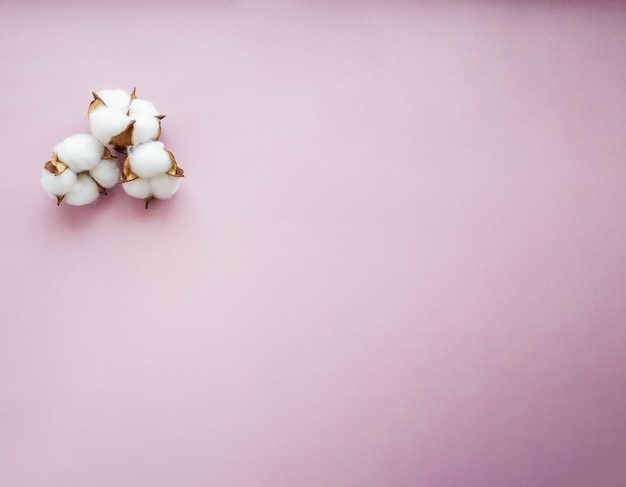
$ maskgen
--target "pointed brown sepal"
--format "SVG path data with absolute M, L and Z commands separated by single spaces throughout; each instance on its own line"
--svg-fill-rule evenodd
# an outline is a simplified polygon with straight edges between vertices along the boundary
M 170 169 L 167 173 L 168 174 L 175 177 L 184 177 L 184 170 L 178 166 L 174 156 L 170 151 L 167 150 L 165 151 L 169 154 L 172 165 Z
M 149 205 L 151 201 L 155 199 L 155 197 L 151 195 L 146 198 L 144 198 L 145 205 L 145 209 L 147 210 Z
M 111 144 L 121 146 L 131 146 L 133 143 L 132 138 L 134 130 L 134 125 L 136 122 L 135 120 L 131 120 L 124 130 L 111 138 L 109 142 Z
M 56 198 L 57 196 L 57 206 L 61 206 L 60 205 L 63 200 L 65 195 L 58 196 L 57 194 Z
M 136 179 L 139 177 L 137 175 L 133 173 L 130 167 L 130 159 L 128 158 L 127 157 L 123 164 L 123 167 L 121 177 L 121 182 L 122 184 Z
M 51 160 L 45 163 L 44 168 L 46 170 L 57 177 L 59 175 L 69 167 L 64 163 L 58 160 L 57 154 L 53 151 Z
M 130 97 L 131 101 L 136 99 L 137 98 L 136 93 L 136 87 L 133 87 L 133 89 L 130 95 Z
M 165 115 L 159 115 L 155 116 L 159 121 L 158 131 L 155 140 L 157 140 L 160 138 L 162 129 L 161 128 L 161 120 L 167 116 Z
M 115 160 L 118 158 L 114 156 L 113 156 L 109 148 L 105 146 L 102 154 L 101 159 L 110 160 Z
M 97 108 L 101 106 L 106 106 L 106 105 L 102 99 L 100 98 L 96 92 L 92 92 L 94 98 L 92 102 L 90 104 L 88 108 L 88 115 L 89 115 Z

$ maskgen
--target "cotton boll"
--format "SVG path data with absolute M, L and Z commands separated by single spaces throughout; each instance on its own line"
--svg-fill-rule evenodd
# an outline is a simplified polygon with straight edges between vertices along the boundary
M 44 168 L 41 175 L 41 184 L 44 190 L 53 198 L 67 194 L 77 182 L 77 174 L 68 168 L 58 175 L 53 174 Z
M 169 154 L 164 148 L 164 144 L 160 142 L 148 142 L 135 148 L 129 152 L 129 161 L 130 167 L 133 173 L 142 178 L 150 178 L 167 172 L 172 166 L 172 161 Z
M 125 91 L 120 89 L 105 89 L 97 92 L 98 97 L 102 100 L 107 107 L 126 114 L 128 113 L 131 101 L 131 95 Z
M 97 165 L 101 158 L 103 153 L 104 147 L 93 135 L 87 134 L 76 134 L 65 139 L 54 147 L 54 151 L 57 155 L 59 160 L 65 163 L 71 169 L 77 173 L 91 169 Z
M 155 116 L 159 115 L 158 111 L 153 103 L 147 100 L 136 98 L 130 102 L 129 116 L 133 117 L 135 115 L 139 114 L 143 114 Z
M 78 176 L 75 184 L 65 196 L 63 200 L 66 203 L 76 206 L 82 206 L 91 203 L 97 199 L 99 195 L 99 188 L 95 182 L 86 172 Z
M 144 200 L 146 209 L 154 198 L 165 199 L 172 197 L 179 188 L 180 180 L 184 175 L 183 169 L 179 167 L 173 155 L 165 149 L 163 144 L 158 142 L 150 142 L 135 148 L 129 148 L 129 153 L 123 165 L 122 176 L 123 187 L 128 195 Z M 151 177 L 141 177 L 140 172 L 144 171 L 153 173 L 158 169 L 159 173 Z M 165 153 L 170 163 L 164 165 L 161 159 Z M 150 166 L 156 160 L 159 167 Z
M 90 176 L 103 188 L 111 188 L 116 185 L 119 180 L 120 172 L 117 163 L 115 159 L 102 159 L 90 172 Z
M 150 180 L 141 178 L 138 178 L 124 183 L 123 182 L 122 187 L 128 195 L 135 198 L 142 199 L 148 198 L 151 194 L 151 189 Z
M 160 120 L 154 116 L 146 114 L 135 114 L 130 117 L 135 120 L 135 122 L 132 139 L 133 145 L 140 145 L 150 141 L 156 140 L 160 134 Z
M 177 191 L 181 182 L 181 177 L 172 176 L 168 174 L 161 174 L 150 179 L 151 192 L 154 197 L 160 199 L 167 199 L 172 197 Z
M 89 121 L 92 134 L 103 144 L 107 145 L 111 143 L 113 138 L 117 135 L 122 133 L 128 129 L 131 120 L 126 114 L 111 108 L 105 106 L 101 106 L 93 110 L 89 115 Z

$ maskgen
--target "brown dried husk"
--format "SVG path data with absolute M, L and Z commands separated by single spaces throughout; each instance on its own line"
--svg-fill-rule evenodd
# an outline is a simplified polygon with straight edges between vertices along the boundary
M 168 174 L 175 177 L 184 177 L 184 170 L 178 166 L 174 156 L 169 150 L 165 150 L 169 155 L 170 159 L 172 163 L 172 167 L 170 169 L 167 173 Z
M 121 176 L 121 183 L 125 183 L 136 179 L 139 177 L 134 173 L 132 171 L 130 165 L 130 158 L 128 157 L 124 160 Z
M 135 120 L 131 120 L 124 130 L 114 136 L 110 139 L 109 144 L 117 146 L 129 146 L 133 145 L 133 140 L 132 140 L 134 129 Z
M 157 140 L 160 138 L 161 134 L 161 120 L 167 116 L 165 115 L 157 115 L 156 117 L 159 121 L 159 123 L 158 132 L 155 140 Z
M 100 98 L 96 92 L 92 92 L 94 99 L 90 104 L 88 108 L 88 116 L 97 108 L 101 106 L 106 106 L 106 105 L 102 99 Z
M 44 169 L 56 176 L 57 176 L 64 172 L 68 167 L 67 165 L 58 159 L 56 152 L 53 152 L 52 155 L 51 160 L 44 164 Z
M 101 159 L 110 160 L 116 160 L 117 158 L 116 156 L 112 155 L 112 154 L 109 148 L 105 146 L 103 152 Z

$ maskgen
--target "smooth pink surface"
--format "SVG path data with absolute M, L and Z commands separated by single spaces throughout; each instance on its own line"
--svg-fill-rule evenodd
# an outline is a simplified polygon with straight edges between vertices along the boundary
M 1 487 L 370 486 L 623 487 L 626 483 L 626 9 L 623 3 L 581 2 L 233 2 L 109 3 L 0 3 L 2 177 L 0 187 L 2 234 L 0 288 L 0 483 Z M 154 203 L 148 211 L 118 188 L 91 208 L 56 207 L 39 187 L 39 174 L 55 143 L 71 133 L 87 131 L 86 109 L 93 89 L 134 86 L 164 112 L 163 139 L 188 174 L 174 200 Z

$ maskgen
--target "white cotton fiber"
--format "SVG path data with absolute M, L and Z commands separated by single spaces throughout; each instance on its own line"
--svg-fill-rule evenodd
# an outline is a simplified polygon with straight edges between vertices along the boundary
M 107 107 L 126 114 L 128 113 L 131 101 L 131 95 L 125 91 L 120 89 L 105 89 L 97 92 L 97 94 Z
M 136 175 L 142 178 L 150 178 L 157 175 L 165 173 L 172 167 L 172 162 L 169 154 L 164 148 L 164 144 L 160 142 L 148 142 L 129 151 L 129 161 L 131 169 Z
M 55 175 L 44 168 L 41 175 L 41 184 L 43 188 L 51 197 L 56 198 L 56 196 L 62 196 L 69 192 L 75 184 L 77 180 L 77 176 L 71 169 L 67 168 L 62 173 Z
M 99 190 L 94 180 L 87 174 L 85 173 L 79 175 L 75 184 L 65 196 L 62 202 L 76 206 L 82 206 L 91 203 L 97 199 L 99 195 Z
M 160 114 L 153 103 L 147 100 L 136 98 L 130 102 L 129 116 L 133 117 L 134 115 L 141 114 L 151 115 L 155 116 Z
M 133 132 L 133 144 L 137 146 L 157 139 L 159 135 L 160 121 L 154 116 L 146 114 L 136 114 L 130 117 L 130 118 L 136 121 Z
M 160 199 L 164 199 L 171 198 L 179 188 L 182 178 L 169 175 L 170 174 L 161 174 L 150 179 L 151 192 L 154 197 Z
M 91 112 L 89 116 L 90 127 L 92 133 L 101 143 L 106 145 L 110 143 L 111 139 L 116 135 L 124 131 L 130 122 L 130 118 L 124 113 L 104 106 L 100 106 Z
M 123 183 L 122 186 L 126 193 L 132 197 L 142 199 L 149 197 L 151 194 L 151 188 L 149 179 L 138 178 L 131 181 Z
M 102 156 L 104 148 L 102 144 L 91 134 L 76 134 L 65 139 L 55 146 L 54 150 L 57 154 L 58 159 L 66 164 L 71 169 L 77 173 L 91 169 L 97 165 Z
M 92 178 L 103 188 L 111 188 L 116 185 L 119 180 L 119 176 L 120 172 L 117 163 L 115 159 L 102 159 L 89 173 Z

